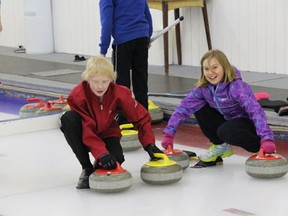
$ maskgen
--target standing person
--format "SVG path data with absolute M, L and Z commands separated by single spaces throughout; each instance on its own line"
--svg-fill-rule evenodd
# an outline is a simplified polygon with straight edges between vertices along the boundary
M 273 153 L 276 149 L 273 133 L 267 123 L 267 119 L 264 111 L 257 101 L 250 86 L 241 79 L 240 72 L 230 64 L 224 53 L 218 50 L 211 50 L 204 55 L 201 60 L 201 76 L 195 88 L 184 98 L 176 109 L 163 132 L 162 145 L 165 149 L 169 144 L 173 144 L 173 139 L 177 128 L 182 122 L 193 114 L 196 118 L 203 133 L 210 141 L 212 145 L 205 154 L 200 155 L 199 159 L 204 162 L 213 162 L 219 157 L 230 157 L 233 153 L 231 145 L 239 146 L 250 152 L 258 152 L 261 146 L 265 153 Z
M 61 118 L 61 129 L 68 143 L 75 154 L 83 169 L 77 187 L 78 189 L 89 188 L 89 176 L 96 168 L 102 168 L 110 170 L 116 168 L 116 162 L 123 163 L 124 159 L 123 151 L 120 142 L 121 134 L 119 126 L 115 119 L 118 112 L 122 112 L 125 117 L 134 124 L 138 131 L 138 137 L 143 147 L 148 153 L 152 160 L 154 158 L 154 153 L 162 153 L 155 144 L 155 137 L 152 130 L 151 123 L 151 118 L 147 110 L 133 98 L 130 90 L 126 87 L 115 84 L 113 81 L 116 77 L 111 61 L 103 56 L 90 58 L 87 64 L 86 69 L 82 74 L 83 81 L 74 88 L 68 96 L 67 101 L 72 111 L 67 111 Z M 89 158 L 89 151 L 95 159 L 93 166 Z
M 114 68 L 117 73 L 116 83 L 133 89 L 133 93 L 136 100 L 148 110 L 148 50 L 150 46 L 150 38 L 153 31 L 151 14 L 146 0 L 100 0 L 99 7 L 100 5 L 100 17 L 102 29 L 101 28 L 100 49 L 100 54 L 105 56 L 110 45 L 111 37 L 113 37 L 112 47 L 113 51 L 112 58 Z M 132 71 L 132 75 L 130 78 L 130 69 Z M 123 123 L 127 123 L 124 119 Z M 121 125 L 121 120 L 118 121 Z M 131 84 L 131 79 L 132 81 L 132 87 Z
M 3 28 L 1 18 L 1 0 L 0 1 L 0 32 L 2 32 Z

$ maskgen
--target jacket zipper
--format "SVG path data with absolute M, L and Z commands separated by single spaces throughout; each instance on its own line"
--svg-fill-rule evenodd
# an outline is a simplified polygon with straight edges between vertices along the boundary
M 213 87 L 213 99 L 216 104 L 217 107 L 219 112 L 223 115 L 223 113 L 220 107 L 219 106 L 218 101 L 216 95 L 215 97 L 218 87 L 218 86 L 217 84 L 215 91 Z
M 103 110 L 103 106 L 102 101 L 103 98 L 101 96 L 100 101 L 100 110 Z

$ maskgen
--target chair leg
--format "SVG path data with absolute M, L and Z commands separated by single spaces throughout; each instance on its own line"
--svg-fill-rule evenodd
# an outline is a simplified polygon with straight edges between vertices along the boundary
M 209 25 L 208 16 L 206 4 L 206 0 L 203 0 L 204 6 L 202 9 L 202 11 L 204 22 L 206 34 L 207 41 L 209 51 L 210 50 L 212 49 L 212 46 L 210 34 Z
M 182 65 L 182 54 L 181 41 L 181 37 L 180 24 L 178 24 L 175 26 L 176 40 L 177 53 L 178 63 L 180 65 Z M 179 18 L 180 16 L 179 8 L 175 9 L 174 10 L 174 14 L 175 20 Z
M 167 32 L 163 35 L 164 49 L 164 67 L 165 75 L 168 75 L 169 73 L 169 55 L 168 40 L 169 40 L 168 36 L 168 32 Z M 163 29 L 168 26 L 168 4 L 167 2 L 163 2 L 162 5 L 162 9 L 163 25 Z

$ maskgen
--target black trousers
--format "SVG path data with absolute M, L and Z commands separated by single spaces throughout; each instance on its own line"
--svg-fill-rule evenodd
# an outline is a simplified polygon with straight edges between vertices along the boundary
M 244 118 L 238 118 L 231 120 L 225 120 L 222 114 L 221 114 L 216 110 L 212 108 L 208 105 L 206 105 L 194 114 L 204 135 L 214 144 L 221 144 L 225 142 L 229 144 L 241 147 L 250 152 L 254 153 L 259 151 L 260 147 L 260 137 L 257 135 L 256 130 L 254 123 L 250 119 Z
M 116 84 L 123 85 L 131 89 L 131 87 L 136 100 L 141 104 L 148 110 L 148 47 L 149 39 L 145 37 L 143 38 L 138 38 L 124 43 L 119 45 L 112 45 L 113 52 L 112 59 L 114 68 L 117 73 Z
M 60 128 L 63 133 L 66 139 L 72 150 L 76 156 L 82 167 L 82 169 L 93 168 L 93 166 L 90 160 L 89 154 L 89 150 L 83 142 L 82 139 L 82 121 L 80 115 L 76 112 L 71 110 L 64 113 L 61 119 L 62 126 Z M 120 138 L 110 137 L 103 140 L 105 144 L 108 151 L 116 157 L 118 162 L 121 164 L 125 161 L 122 148 L 120 144 Z M 99 166 L 96 159 L 96 161 L 94 164 L 94 168 L 98 168 Z

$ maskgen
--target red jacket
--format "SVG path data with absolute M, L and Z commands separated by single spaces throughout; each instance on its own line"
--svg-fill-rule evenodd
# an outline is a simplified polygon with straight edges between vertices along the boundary
M 73 89 L 68 97 L 67 101 L 71 109 L 80 114 L 82 119 L 83 133 L 83 142 L 90 150 L 93 156 L 97 159 L 102 155 L 108 152 L 103 141 L 103 139 L 110 137 L 116 137 L 121 138 L 121 132 L 118 124 L 115 120 L 116 115 L 120 112 L 126 117 L 129 122 L 133 123 L 134 127 L 138 130 L 138 137 L 143 147 L 149 144 L 155 144 L 155 137 L 152 130 L 151 123 L 151 118 L 148 111 L 132 97 L 131 91 L 127 88 L 111 82 L 109 87 L 102 99 L 94 94 L 90 88 L 88 81 L 83 81 Z

